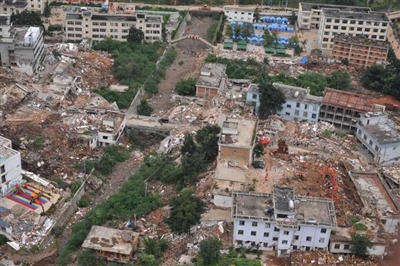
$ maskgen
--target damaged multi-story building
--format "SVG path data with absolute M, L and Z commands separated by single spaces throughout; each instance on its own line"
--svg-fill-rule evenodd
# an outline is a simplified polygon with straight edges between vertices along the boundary
M 21 162 L 21 156 L 19 152 L 13 149 L 12 150 L 12 145 L 11 140 L 5 138 L 0 136 L 0 176 L 1 180 L 0 185 L 0 195 L 4 195 L 8 193 L 15 185 L 22 182 L 22 176 L 21 171 L 22 173 Z
M 44 44 L 43 35 L 44 31 L 41 27 L 23 26 L 12 26 L 10 15 L 0 15 L 0 28 L 2 33 L 2 37 L 0 40 L 0 61 L 2 65 L 6 65 L 16 70 L 31 76 L 36 74 L 39 70 L 43 58 L 45 45 Z
M 323 250 L 327 250 L 331 233 L 337 226 L 334 203 L 331 199 L 319 198 L 296 195 L 294 189 L 289 187 L 274 185 L 272 194 L 237 191 L 233 191 L 232 194 L 233 201 L 232 206 L 232 217 L 234 225 L 233 242 L 235 247 L 244 246 L 258 248 L 261 250 L 267 250 L 276 251 L 278 256 L 288 254 L 292 251 L 296 250 L 309 251 L 318 249 Z

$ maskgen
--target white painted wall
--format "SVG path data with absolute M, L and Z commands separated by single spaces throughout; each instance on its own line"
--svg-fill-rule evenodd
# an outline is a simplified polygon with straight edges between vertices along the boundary
M 252 23 L 254 18 L 254 11 L 248 10 L 242 10 L 234 9 L 228 8 L 230 9 L 225 9 L 224 13 L 227 17 L 227 20 L 230 21 L 239 21 Z
M 22 182 L 21 167 L 21 157 L 19 152 L 15 154 L 15 155 L 0 163 L 0 167 L 4 165 L 5 172 L 1 173 L 0 184 L 1 194 L 3 195 L 9 192 L 15 185 L 20 183 Z M 5 182 L 1 182 L 3 181 L 3 177 L 5 177 Z
M 318 120 L 319 115 L 320 105 L 315 103 L 311 103 L 301 102 L 288 99 L 282 106 L 282 110 L 278 112 L 278 116 L 279 115 L 285 120 L 292 121 L 296 119 L 299 121 L 301 121 L 305 120 L 311 122 L 317 122 Z
M 333 253 L 342 254 L 350 254 L 351 252 L 349 248 L 350 248 L 350 246 L 349 242 L 335 241 L 331 241 L 330 245 L 329 246 L 329 252 Z M 386 249 L 385 245 L 373 243 L 373 247 L 367 249 L 369 255 L 378 256 L 383 256 L 385 253 Z

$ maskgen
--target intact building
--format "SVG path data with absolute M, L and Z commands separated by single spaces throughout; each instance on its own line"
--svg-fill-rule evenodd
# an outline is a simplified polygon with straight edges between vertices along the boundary
M 67 13 L 65 21 L 66 39 L 72 41 L 77 41 L 85 39 L 91 40 L 92 44 L 102 41 L 104 38 L 109 37 L 119 41 L 126 41 L 130 28 L 133 26 L 143 31 L 145 41 L 152 42 L 162 40 L 162 29 L 163 17 L 160 15 L 150 15 L 142 13 L 133 15 L 123 15 L 113 14 L 115 15 L 93 13 L 89 11 L 84 11 L 80 14 L 72 13 Z
M 44 52 L 43 29 L 39 27 L 13 26 L 9 22 L 9 16 L 6 17 L 2 16 L 0 20 L 2 20 L 2 24 L 0 28 L 8 30 L 7 32 L 2 30 L 3 34 L 2 38 L 0 40 L 0 46 L 1 64 L 9 66 L 16 70 L 20 71 L 29 75 L 35 75 L 38 71 L 43 58 Z
M 388 119 L 387 114 L 382 112 L 368 112 L 361 116 L 357 124 L 357 132 L 356 136 L 358 141 L 362 143 L 363 147 L 367 149 L 374 159 L 375 162 L 379 164 L 384 164 L 399 163 L 400 155 L 400 134 L 394 127 L 394 122 Z
M 10 140 L 0 136 L 0 179 L 1 177 L 0 184 L 0 195 L 4 195 L 8 193 L 12 189 L 13 189 L 15 185 L 22 182 L 21 165 L 21 156 L 19 152 L 12 149 L 12 145 Z
M 241 120 L 223 116 L 218 117 L 218 123 L 221 127 L 221 131 L 219 140 L 218 144 L 219 148 L 219 152 L 218 159 L 221 160 L 232 161 L 236 162 L 240 166 L 246 165 L 250 165 L 252 161 L 253 151 L 255 144 L 255 139 L 257 127 L 257 121 L 253 120 Z
M 210 99 L 217 95 L 225 89 L 226 75 L 225 73 L 226 69 L 226 65 L 215 63 L 205 63 L 201 69 L 200 74 L 197 80 L 196 85 L 196 97 Z
M 363 95 L 337 90 L 331 89 L 329 88 L 325 90 L 324 96 L 322 99 L 322 104 L 320 109 L 319 120 L 333 124 L 337 129 L 350 132 L 352 131 L 356 131 L 357 123 L 358 119 L 360 118 L 362 113 L 369 112 L 374 112 L 383 110 L 384 106 L 379 105 L 375 105 L 371 103 L 369 98 Z
M 389 25 L 390 22 L 385 13 L 381 12 L 375 12 L 357 8 L 354 10 L 332 9 L 328 8 L 328 9 L 323 8 L 321 12 L 317 42 L 322 51 L 326 53 L 331 53 L 334 45 L 334 37 L 338 34 L 345 34 L 358 37 L 362 36 L 374 40 L 386 41 L 386 37 Z
M 309 251 L 317 249 L 327 250 L 328 248 L 331 231 L 337 227 L 334 204 L 332 200 L 320 198 L 306 197 L 295 195 L 294 188 L 274 185 L 272 194 L 257 193 L 249 192 L 233 191 L 232 196 L 233 200 L 232 207 L 232 217 L 234 225 L 233 242 L 235 247 L 244 246 L 258 248 L 262 250 L 267 250 L 276 251 L 278 256 L 289 254 L 294 250 Z
M 28 1 L 26 0 L 0 0 L 0 12 L 1 14 L 12 15 L 14 12 L 14 14 L 18 14 L 26 10 L 28 10 Z M 37 1 L 39 0 L 34 0 Z
M 334 44 L 332 54 L 332 58 L 336 60 L 348 60 L 349 64 L 355 67 L 360 68 L 366 68 L 374 64 L 386 61 L 390 46 L 388 42 L 376 40 L 369 39 L 365 37 L 360 36 L 360 37 L 351 36 L 351 35 L 340 34 L 335 36 L 333 40 Z
M 233 6 L 225 6 L 224 9 L 224 13 L 227 18 L 228 21 L 239 21 L 252 23 L 254 19 L 254 8 L 250 8 Z
M 283 109 L 277 113 L 285 120 L 294 121 L 302 121 L 317 122 L 319 117 L 319 113 L 322 100 L 322 97 L 313 96 L 309 94 L 309 90 L 304 88 L 286 85 L 282 83 L 274 83 L 273 86 L 278 89 L 284 94 L 286 101 L 283 105 Z
M 320 18 L 323 7 L 325 9 L 337 9 L 350 12 L 352 11 L 357 12 L 367 12 L 371 10 L 370 8 L 366 7 L 356 7 L 352 6 L 332 5 L 326 4 L 310 3 L 299 3 L 298 17 L 297 21 L 299 29 L 318 29 L 320 24 Z
M 88 235 L 82 245 L 83 248 L 90 249 L 94 251 L 98 256 L 110 261 L 115 261 L 121 263 L 128 263 L 131 259 L 133 254 L 136 249 L 138 244 L 139 234 L 131 231 L 125 230 L 120 230 L 99 226 L 92 226 L 92 227 Z

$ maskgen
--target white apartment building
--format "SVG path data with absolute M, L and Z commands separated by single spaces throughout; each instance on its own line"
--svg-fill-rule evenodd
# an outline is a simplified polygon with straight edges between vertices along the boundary
M 383 165 L 387 165 L 400 162 L 400 134 L 394 127 L 394 122 L 388 119 L 387 113 L 382 112 L 369 112 L 361 115 L 357 124 L 357 132 L 356 136 L 357 138 L 373 157 L 375 162 Z
M 273 86 L 278 89 L 284 94 L 286 101 L 282 106 L 283 108 L 278 113 L 284 120 L 293 121 L 301 121 L 318 122 L 320 108 L 322 101 L 322 97 L 313 96 L 309 94 L 309 90 L 304 88 L 286 85 L 282 83 L 274 83 Z
M 351 6 L 333 5 L 326 4 L 310 3 L 299 3 L 298 17 L 297 21 L 299 29 L 318 29 L 319 27 L 321 13 L 323 8 L 327 9 L 330 8 L 342 10 L 344 11 L 367 12 L 371 10 L 369 7 L 355 7 Z
M 0 48 L 1 64 L 9 66 L 16 70 L 27 74 L 31 76 L 36 74 L 38 71 L 44 55 L 44 50 L 43 29 L 39 27 L 12 26 L 9 22 L 9 16 L 4 17 L 5 16 L 0 17 L 0 28 L 3 34 L 0 40 Z
M 21 167 L 21 156 L 19 152 L 12 149 L 12 144 L 10 140 L 0 136 L 0 176 L 1 180 L 0 185 L 0 195 L 4 195 L 8 193 L 15 185 L 22 182 Z
M 163 17 L 160 15 L 136 14 L 132 15 L 124 15 L 94 14 L 89 11 L 84 11 L 81 13 L 67 13 L 65 21 L 66 40 L 77 41 L 84 39 L 88 39 L 92 41 L 92 43 L 97 43 L 101 41 L 107 36 L 120 41 L 126 41 L 130 28 L 133 26 L 143 31 L 146 41 L 153 42 L 162 40 L 162 29 Z
M 262 250 L 272 250 L 277 252 L 277 256 L 281 256 L 287 254 L 295 250 L 308 251 L 318 249 L 327 250 L 329 245 L 329 240 L 331 235 L 331 231 L 337 227 L 334 204 L 331 199 L 296 196 L 293 188 L 274 185 L 272 194 L 250 192 L 232 191 L 232 217 L 234 225 L 233 243 L 235 247 L 245 246 L 258 248 Z
M 28 5 L 28 10 L 31 11 L 39 12 L 39 13 L 43 14 L 46 3 L 50 3 L 50 0 L 29 0 Z
M 375 12 L 356 8 L 356 10 L 328 9 L 323 8 L 321 12 L 318 33 L 317 42 L 322 51 L 329 54 L 332 51 L 334 44 L 333 38 L 338 34 L 344 34 L 360 37 L 362 36 L 374 40 L 386 41 L 386 37 L 389 25 L 389 20 L 384 12 Z
M 18 14 L 26 10 L 30 10 L 28 7 L 28 1 L 26 0 L 0 0 L 0 14 L 8 15 L 17 14 Z M 39 0 L 35 0 L 33 1 L 37 1 Z
M 252 23 L 254 19 L 254 7 L 253 9 L 244 7 L 230 6 L 225 6 L 224 9 L 224 13 L 227 18 L 228 21 L 239 21 Z

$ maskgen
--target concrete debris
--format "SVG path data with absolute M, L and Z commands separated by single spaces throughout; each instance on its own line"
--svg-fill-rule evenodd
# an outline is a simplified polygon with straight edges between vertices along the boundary
M 328 252 L 318 251 L 307 252 L 303 252 L 295 251 L 290 254 L 290 265 L 294 266 L 317 265 L 335 265 L 352 266 L 356 265 L 371 266 L 375 266 L 380 265 L 379 259 L 370 258 L 366 260 L 353 255 L 346 255 L 348 256 L 340 255 L 335 255 Z

